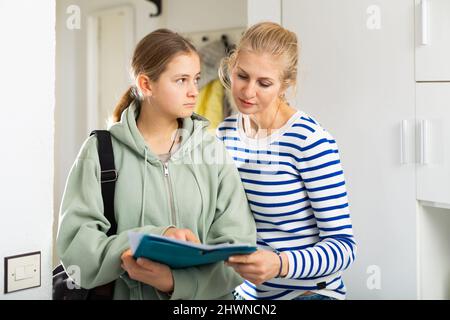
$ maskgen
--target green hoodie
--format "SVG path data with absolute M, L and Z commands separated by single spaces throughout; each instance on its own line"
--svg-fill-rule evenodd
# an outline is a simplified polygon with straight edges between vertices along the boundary
M 103 213 L 100 179 L 100 169 L 95 136 L 88 138 L 83 145 L 69 175 L 61 206 L 61 218 L 57 239 L 58 254 L 64 266 L 78 266 L 80 271 L 79 277 L 81 286 L 89 289 L 116 280 L 114 299 L 232 299 L 231 291 L 244 280 L 230 267 L 225 266 L 223 262 L 203 266 L 172 270 L 174 281 L 174 293 L 169 296 L 149 286 L 131 279 L 121 267 L 121 254 L 129 248 L 127 231 L 133 230 L 161 236 L 169 226 L 191 229 L 204 244 L 215 244 L 226 242 L 256 244 L 256 229 L 239 175 L 233 162 L 229 157 L 223 145 L 207 132 L 208 121 L 196 115 L 183 119 L 182 141 L 180 147 L 169 160 L 166 168 L 156 155 L 149 150 L 136 125 L 137 107 L 132 103 L 122 114 L 121 121 L 113 125 L 110 129 L 118 178 L 115 190 L 115 215 L 118 227 L 117 234 L 108 238 L 105 233 L 111 227 Z

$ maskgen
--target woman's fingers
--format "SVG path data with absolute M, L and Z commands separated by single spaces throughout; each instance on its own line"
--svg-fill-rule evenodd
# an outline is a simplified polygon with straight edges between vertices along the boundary
M 235 263 L 226 263 L 226 265 L 232 267 L 236 272 L 241 273 L 255 272 L 255 267 L 252 265 L 243 264 Z
M 258 269 L 257 266 L 249 264 L 238 264 L 228 263 L 227 265 L 233 268 L 240 276 L 254 284 L 258 285 L 268 280 L 267 276 Z
M 227 263 L 227 265 L 231 267 L 245 279 L 253 283 L 254 284 L 260 284 L 267 280 L 266 279 L 263 274 L 257 270 L 256 270 L 254 265 L 241 264 L 237 264 Z
M 233 263 L 240 263 L 245 264 L 252 263 L 252 254 L 247 254 L 245 255 L 235 255 L 228 258 L 228 262 Z

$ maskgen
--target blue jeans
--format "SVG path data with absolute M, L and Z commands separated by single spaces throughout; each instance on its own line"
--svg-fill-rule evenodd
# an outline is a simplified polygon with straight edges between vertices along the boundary
M 328 296 L 315 293 L 314 294 L 303 296 L 299 296 L 293 299 L 294 300 L 337 300 L 336 298 L 330 297 Z
M 315 293 L 314 294 L 303 296 L 299 296 L 291 300 L 338 300 L 335 298 L 331 297 Z M 241 296 L 238 292 L 234 291 L 233 292 L 234 300 L 246 300 L 245 298 Z

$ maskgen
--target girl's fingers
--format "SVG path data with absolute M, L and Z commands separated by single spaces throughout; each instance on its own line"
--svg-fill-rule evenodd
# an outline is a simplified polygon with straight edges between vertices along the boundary
M 146 270 L 144 271 L 149 271 L 154 273 L 158 273 L 161 272 L 166 265 L 160 263 L 155 261 L 143 258 L 138 258 L 136 262 L 138 265 L 140 267 L 144 269 Z
M 124 258 L 132 256 L 131 250 L 129 249 L 125 251 L 124 251 L 121 256 L 122 261 Z
M 136 261 L 137 264 L 141 267 L 147 270 L 151 271 L 155 271 L 155 269 L 159 267 L 161 264 L 151 260 L 143 258 L 138 258 Z
M 200 244 L 201 243 L 200 241 L 195 235 L 192 231 L 188 230 L 185 235 L 186 235 L 186 241 L 187 241 Z

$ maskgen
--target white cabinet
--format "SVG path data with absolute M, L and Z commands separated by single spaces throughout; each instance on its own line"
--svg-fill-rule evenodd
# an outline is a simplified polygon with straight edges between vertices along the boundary
M 380 0 L 375 2 L 370 0 L 282 0 L 282 21 L 286 27 L 297 33 L 301 44 L 298 91 L 298 97 L 295 106 L 315 117 L 337 140 L 346 177 L 352 218 L 358 249 L 356 262 L 344 274 L 349 299 L 415 299 L 417 295 L 416 198 L 414 152 L 415 87 L 414 74 L 414 0 Z M 404 119 L 406 124 L 403 140 L 405 145 L 403 159 L 405 163 L 401 164 L 401 125 Z
M 416 107 L 418 131 L 418 152 L 417 156 L 418 160 L 417 169 L 417 198 L 421 200 L 433 202 L 444 205 L 445 204 L 450 205 L 450 82 L 442 82 L 432 83 L 416 83 Z
M 416 81 L 450 81 L 450 1 L 446 0 L 415 0 L 416 22 Z
M 434 203 L 441 207 L 450 207 L 450 110 L 450 0 L 415 0 L 416 28 L 415 59 L 416 75 L 416 83 L 417 139 L 417 199 Z
M 420 283 L 419 298 L 424 299 L 450 299 L 450 292 L 449 288 L 450 284 L 449 274 L 450 266 L 450 260 L 449 256 L 450 250 L 450 214 L 449 210 L 440 208 L 426 206 L 422 206 L 418 213 L 420 227 L 419 242 L 419 273 Z

